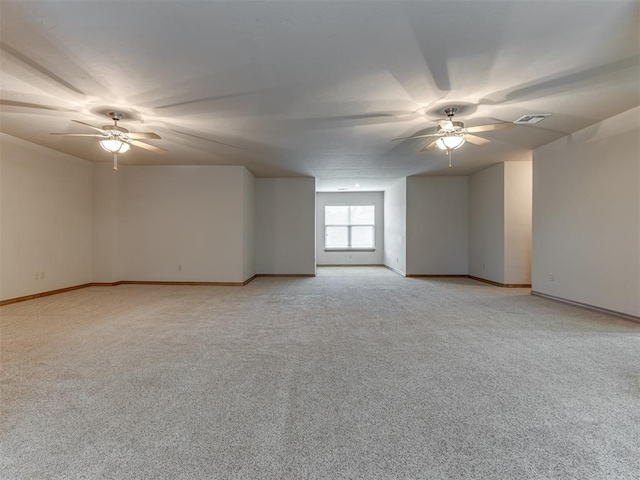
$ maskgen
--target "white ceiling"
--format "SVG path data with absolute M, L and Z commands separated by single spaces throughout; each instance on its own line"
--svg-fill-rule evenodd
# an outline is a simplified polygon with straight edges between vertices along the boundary
M 139 0 L 29 1 L 1 1 L 1 64 L 0 131 L 92 161 L 111 161 L 93 138 L 50 137 L 49 132 L 91 133 L 71 118 L 100 126 L 111 122 L 105 113 L 115 109 L 126 114 L 121 124 L 131 130 L 156 131 L 163 139 L 147 141 L 170 151 L 165 157 L 135 148 L 119 157 L 122 164 L 244 165 L 257 176 L 316 176 L 319 190 L 359 190 L 382 189 L 403 176 L 422 174 L 468 174 L 500 161 L 529 158 L 531 149 L 640 104 L 640 0 L 627 0 L 313 1 L 143 1 Z M 434 126 L 446 106 L 459 106 L 457 118 L 470 125 L 514 120 L 527 113 L 552 113 L 543 123 L 481 134 L 493 142 L 483 147 L 468 144 L 455 151 L 451 170 L 442 151 L 418 152 L 430 139 L 390 141 Z

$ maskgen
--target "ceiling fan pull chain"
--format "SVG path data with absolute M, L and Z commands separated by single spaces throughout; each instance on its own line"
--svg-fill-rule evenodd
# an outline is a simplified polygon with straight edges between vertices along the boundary
M 113 170 L 116 171 L 118 170 L 117 158 L 117 154 L 114 154 L 114 157 Z
M 452 166 L 451 158 L 452 154 L 452 150 L 450 149 L 449 149 L 446 151 L 448 152 L 449 168 L 453 167 Z

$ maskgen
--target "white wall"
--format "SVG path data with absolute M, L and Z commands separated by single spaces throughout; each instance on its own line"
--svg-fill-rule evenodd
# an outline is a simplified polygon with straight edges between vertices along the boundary
M 245 167 L 242 171 L 242 180 L 243 184 L 242 195 L 242 216 L 243 220 L 242 231 L 242 277 L 243 281 L 248 280 L 256 274 L 256 179 Z
M 407 243 L 407 274 L 467 274 L 468 264 L 468 177 L 441 177 L 407 177 L 406 227 Z
M 8 299 L 92 282 L 92 166 L 89 162 L 0 133 L 0 299 Z M 44 272 L 44 279 L 35 279 L 36 272 Z
M 247 180 L 244 167 L 230 166 L 122 166 L 118 172 L 122 177 L 120 204 L 120 243 L 119 254 L 122 261 L 122 280 L 240 282 L 246 280 L 245 275 L 250 269 L 250 259 L 245 266 L 244 228 L 246 224 L 244 203 L 252 201 L 244 192 Z M 245 241 L 251 242 L 249 234 Z
M 469 177 L 469 275 L 505 284 L 505 263 L 504 252 L 505 245 L 504 224 L 505 220 L 504 193 L 504 164 L 500 163 L 475 173 Z
M 316 207 L 316 256 L 318 265 L 382 265 L 384 258 L 384 192 L 322 192 L 317 194 Z M 325 252 L 324 247 L 324 237 L 325 205 L 347 204 L 373 204 L 375 208 L 375 220 L 376 224 L 375 233 L 375 252 L 360 252 L 356 251 L 340 252 L 333 251 Z
M 534 150 L 533 159 L 533 290 L 539 292 L 640 317 L 640 106 Z
M 407 271 L 407 251 L 406 246 L 407 224 L 407 179 L 404 178 L 384 191 L 384 244 L 383 261 L 385 265 L 395 270 L 404 275 Z
M 314 178 L 258 178 L 256 182 L 256 238 L 256 270 L 258 274 L 301 274 L 310 275 L 315 274 L 315 209 L 316 195 Z
M 531 284 L 532 216 L 532 161 L 504 162 L 504 217 L 505 221 L 504 238 L 504 284 Z

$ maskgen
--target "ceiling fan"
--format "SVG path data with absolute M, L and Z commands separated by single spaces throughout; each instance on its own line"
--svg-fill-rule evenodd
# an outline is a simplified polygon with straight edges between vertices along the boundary
M 477 133 L 514 127 L 514 123 L 508 122 L 481 125 L 465 128 L 464 123 L 459 121 L 453 121 L 453 117 L 458 110 L 455 106 L 444 109 L 444 114 L 448 116 L 448 120 L 439 120 L 439 126 L 435 132 L 428 133 L 393 139 L 393 141 L 428 137 L 438 137 L 419 151 L 424 152 L 436 146 L 442 150 L 446 150 L 449 157 L 449 167 L 451 167 L 451 152 L 460 147 L 466 142 L 478 145 L 484 145 L 491 142 L 489 140 L 472 134 Z
M 88 127 L 98 132 L 90 134 L 66 133 L 51 133 L 51 135 L 82 137 L 96 137 L 101 139 L 99 142 L 102 148 L 114 155 L 114 170 L 117 170 L 117 154 L 127 152 L 131 146 L 142 148 L 158 154 L 168 153 L 165 149 L 138 140 L 141 139 L 162 139 L 158 134 L 151 132 L 131 132 L 125 128 L 118 126 L 118 121 L 122 119 L 123 115 L 118 112 L 109 112 L 109 116 L 114 120 L 114 125 L 105 125 L 100 128 L 78 120 L 71 120 L 74 122 Z

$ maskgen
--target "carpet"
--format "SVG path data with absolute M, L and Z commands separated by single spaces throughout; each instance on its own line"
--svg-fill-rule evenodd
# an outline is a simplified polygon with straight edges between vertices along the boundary
M 8 479 L 623 479 L 640 478 L 640 324 L 530 295 L 527 289 L 503 289 L 468 279 L 405 278 L 378 267 L 324 267 L 315 278 L 259 278 L 244 287 L 122 285 L 115 287 L 94 287 L 1 307 L 2 411 L 0 477 Z

